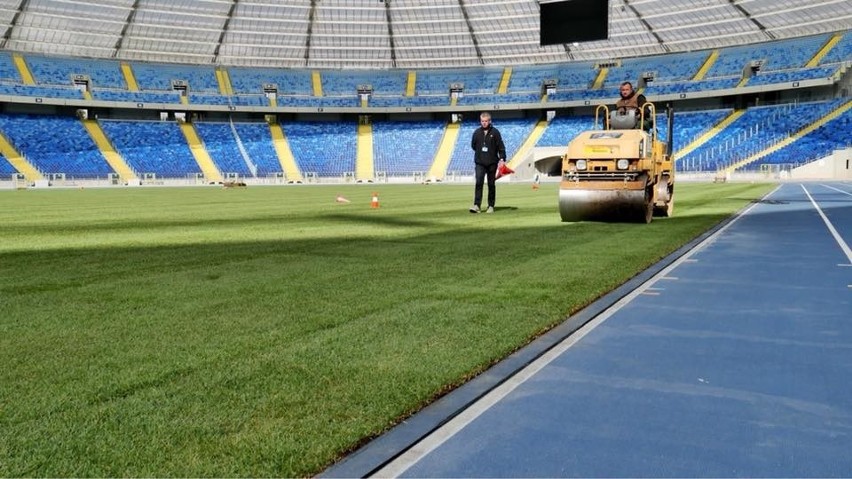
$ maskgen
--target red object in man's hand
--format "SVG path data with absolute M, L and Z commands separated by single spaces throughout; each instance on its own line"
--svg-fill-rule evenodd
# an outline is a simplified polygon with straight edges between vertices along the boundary
M 499 165 L 495 176 L 495 180 L 507 175 L 514 173 L 514 170 L 510 169 L 504 162 Z

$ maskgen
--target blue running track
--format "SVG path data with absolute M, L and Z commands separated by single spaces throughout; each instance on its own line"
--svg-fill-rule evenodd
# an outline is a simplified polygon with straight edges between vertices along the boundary
M 377 440 L 325 472 L 325 476 L 375 475 L 385 477 L 852 477 L 852 250 L 852 183 L 792 183 L 783 185 L 647 280 L 600 314 L 462 411 L 452 411 L 437 429 L 416 442 Z M 406 438 L 407 423 L 386 436 Z M 417 416 L 406 422 L 417 424 Z

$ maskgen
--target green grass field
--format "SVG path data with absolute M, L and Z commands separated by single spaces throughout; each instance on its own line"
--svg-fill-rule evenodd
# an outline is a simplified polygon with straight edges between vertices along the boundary
M 376 436 L 637 273 L 773 188 L 766 184 L 678 184 L 674 217 L 643 224 L 560 223 L 555 184 L 533 192 L 528 185 L 499 185 L 497 214 L 469 215 L 473 185 L 400 185 L 251 187 L 246 189 L 182 188 L 30 190 L 0 192 L 0 445 L 0 476 L 305 476 L 315 474 L 369 437 Z M 369 208 L 371 191 L 380 193 L 381 209 Z M 337 193 L 348 197 L 352 204 L 334 203 Z

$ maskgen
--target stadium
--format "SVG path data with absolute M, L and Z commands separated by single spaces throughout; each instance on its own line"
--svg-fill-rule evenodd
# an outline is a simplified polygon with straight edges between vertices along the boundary
M 852 166 L 852 0 L 608 0 L 607 39 L 540 46 L 540 2 L 533 0 L 0 0 L 0 202 L 4 211 L 0 248 L 0 473 L 4 476 L 656 476 L 848 476 L 851 421 L 848 336 Z M 669 139 L 678 181 L 674 214 L 646 224 L 605 221 L 560 221 L 557 204 L 562 171 L 548 178 L 536 164 L 561 157 L 572 138 L 597 127 L 597 105 L 615 103 L 625 80 L 656 105 L 655 135 Z M 504 403 L 499 401 L 428 447 L 429 440 L 508 383 L 518 395 L 536 380 L 524 371 L 558 350 L 573 389 L 547 389 L 542 423 L 519 413 L 505 437 L 481 422 Z M 482 111 L 490 111 L 515 174 L 499 181 L 495 215 L 469 214 L 474 168 L 471 139 Z M 699 392 L 674 377 L 686 371 L 718 389 Z M 699 363 L 730 374 L 691 371 Z M 683 437 L 681 427 L 704 431 L 705 435 Z M 628 372 L 617 367 L 658 364 Z M 618 388 L 618 396 L 591 386 Z

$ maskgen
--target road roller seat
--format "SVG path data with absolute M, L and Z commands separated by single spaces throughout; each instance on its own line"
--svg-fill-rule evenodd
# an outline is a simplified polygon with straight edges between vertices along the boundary
M 639 129 L 640 118 L 635 109 L 627 109 L 624 111 L 613 110 L 610 114 L 609 123 L 611 129 L 620 130 L 635 129 Z

